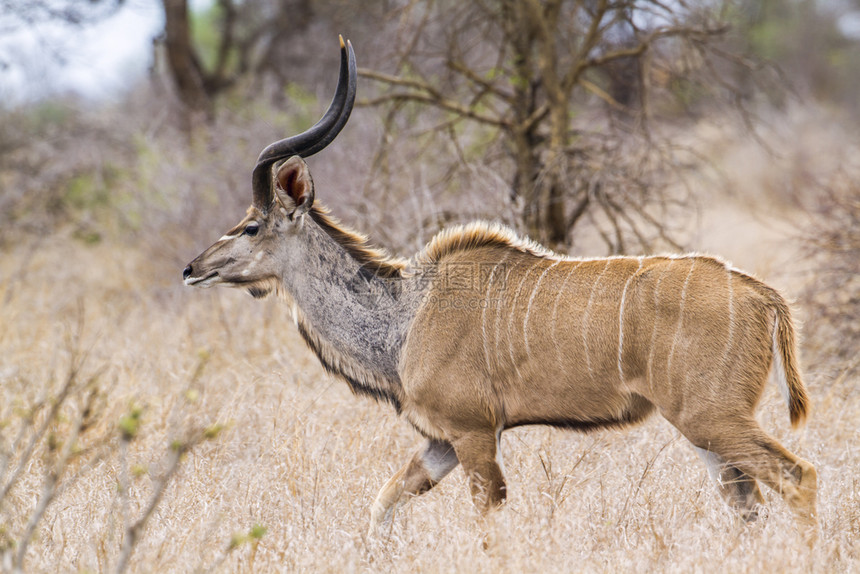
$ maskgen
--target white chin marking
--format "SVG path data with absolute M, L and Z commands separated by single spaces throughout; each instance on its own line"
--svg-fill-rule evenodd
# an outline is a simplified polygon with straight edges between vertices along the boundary
M 198 287 L 205 288 L 210 287 L 218 283 L 220 279 L 218 275 L 212 275 L 203 279 L 194 277 L 190 277 L 184 280 L 185 285 Z

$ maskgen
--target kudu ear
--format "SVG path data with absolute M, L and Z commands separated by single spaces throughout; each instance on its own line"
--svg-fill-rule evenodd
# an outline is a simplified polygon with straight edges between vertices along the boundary
M 293 209 L 289 216 L 292 221 L 308 212 L 314 203 L 314 185 L 307 165 L 300 156 L 292 156 L 279 167 L 276 175 L 275 192 L 280 203 L 288 210 Z

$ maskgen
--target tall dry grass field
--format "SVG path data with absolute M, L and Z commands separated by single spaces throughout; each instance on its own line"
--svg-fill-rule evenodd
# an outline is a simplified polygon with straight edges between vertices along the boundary
M 813 549 L 806 548 L 782 499 L 766 490 L 768 512 L 753 525 L 744 525 L 726 508 L 696 454 L 675 429 L 657 416 L 637 428 L 584 435 L 540 427 L 513 429 L 502 437 L 509 501 L 485 529 L 478 524 L 462 471 L 457 469 L 440 486 L 404 506 L 381 541 L 366 538 L 370 505 L 378 490 L 421 440 L 390 408 L 350 394 L 346 384 L 328 377 L 302 342 L 280 301 L 255 301 L 242 292 L 190 290 L 180 285 L 182 262 L 175 253 L 160 259 L 158 245 L 146 247 L 108 240 L 88 246 L 62 231 L 39 241 L 30 239 L 3 247 L 0 268 L 0 487 L 10 486 L 0 502 L 0 569 L 34 572 L 107 572 L 126 565 L 133 572 L 413 571 L 512 572 L 532 571 L 639 572 L 844 572 L 860 570 L 860 375 L 855 371 L 834 372 L 806 363 L 806 380 L 816 408 L 808 426 L 796 434 L 789 430 L 787 408 L 771 383 L 759 411 L 764 427 L 819 470 L 821 537 Z M 742 256 L 774 261 L 774 243 L 758 243 L 754 230 Z M 221 234 L 216 230 L 195 239 L 201 248 Z M 776 284 L 791 286 L 791 279 L 778 275 Z M 800 286 L 788 288 L 788 296 L 798 296 Z

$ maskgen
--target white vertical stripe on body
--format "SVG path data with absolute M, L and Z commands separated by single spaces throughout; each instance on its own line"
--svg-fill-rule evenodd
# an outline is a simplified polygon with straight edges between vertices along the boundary
M 654 325 L 652 331 L 651 341 L 649 349 L 648 366 L 648 373 L 649 385 L 653 392 L 653 366 L 657 335 L 659 320 L 659 292 L 660 284 L 664 276 L 674 263 L 676 261 L 671 258 L 658 277 L 654 292 L 654 302 L 655 310 Z
M 623 346 L 623 319 L 624 309 L 628 287 L 633 279 L 641 269 L 643 265 L 643 258 L 640 256 L 638 266 L 636 270 L 628 279 L 625 284 L 622 294 L 619 312 L 619 331 L 618 350 L 617 363 L 621 384 L 623 385 L 625 381 L 622 362 Z
M 583 318 L 583 339 L 584 353 L 586 361 L 586 365 L 590 376 L 594 381 L 595 377 L 591 363 L 588 345 L 588 329 L 591 309 L 595 295 L 597 286 L 609 267 L 612 260 L 607 258 L 605 267 L 597 277 L 592 287 Z
M 492 367 L 490 363 L 489 349 L 487 339 L 486 324 L 486 311 L 491 303 L 490 295 L 495 274 L 499 266 L 504 264 L 510 254 L 508 251 L 501 260 L 493 268 L 487 280 L 487 287 L 481 313 L 482 340 L 485 360 L 487 367 L 488 375 L 492 375 Z
M 522 376 L 517 365 L 515 355 L 513 331 L 512 327 L 517 309 L 517 303 L 520 293 L 525 282 L 531 273 L 533 269 L 541 264 L 542 260 L 539 260 L 530 267 L 524 274 L 520 281 L 512 302 L 510 312 L 508 324 L 508 334 L 509 338 L 508 343 L 510 357 L 515 370 L 517 373 L 519 379 L 522 380 Z
M 496 355 L 501 357 L 499 346 L 500 338 L 500 318 L 503 305 L 498 305 L 497 307 L 494 325 L 495 339 Z M 510 264 L 507 269 L 503 285 L 507 288 L 511 272 L 515 264 Z
M 557 325 L 557 315 L 559 303 L 565 291 L 565 287 L 569 279 L 572 275 L 583 263 L 583 261 L 579 261 L 576 265 L 572 265 L 561 285 L 558 292 L 554 303 L 551 322 L 551 336 L 556 349 L 557 359 L 560 368 L 564 368 L 564 361 L 562 356 L 561 347 L 558 343 L 556 335 Z
M 539 288 L 542 281 L 549 271 L 558 265 L 562 261 L 557 259 L 557 261 L 545 269 L 536 283 L 528 302 L 525 316 L 523 324 L 524 342 L 527 356 L 531 356 L 528 339 L 528 321 L 530 316 L 532 305 Z
M 672 365 L 675 349 L 681 335 L 683 323 L 683 316 L 688 285 L 697 260 L 693 259 L 685 280 L 681 293 L 679 305 L 679 316 L 671 348 L 668 356 L 666 373 L 669 380 L 671 381 L 672 373 Z
M 728 331 L 726 347 L 725 348 L 722 359 L 722 364 L 728 367 L 729 355 L 733 341 L 735 324 L 734 323 L 734 305 L 733 282 L 733 272 L 730 266 L 726 264 L 727 275 L 728 279 L 727 283 L 728 293 Z

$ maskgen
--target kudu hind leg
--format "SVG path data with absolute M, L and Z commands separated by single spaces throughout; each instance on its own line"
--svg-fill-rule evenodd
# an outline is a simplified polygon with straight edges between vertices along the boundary
M 729 506 L 737 510 L 746 522 L 752 522 L 758 518 L 757 505 L 762 504 L 764 500 L 756 480 L 736 467 L 727 463 L 724 459 L 715 453 L 698 447 L 694 447 L 699 455 L 707 465 L 709 474 L 716 485 L 720 493 Z
M 390 522 L 396 507 L 404 497 L 420 495 L 432 488 L 457 466 L 458 460 L 456 453 L 451 444 L 445 441 L 428 440 L 426 444 L 413 456 L 411 460 L 389 479 L 379 492 L 371 511 L 370 535 L 381 525 Z
M 808 542 L 812 543 L 817 535 L 816 501 L 817 493 L 817 474 L 812 464 L 796 456 L 771 437 L 751 418 L 739 421 L 733 420 L 720 426 L 724 429 L 730 429 L 729 434 L 724 430 L 709 438 L 701 425 L 688 433 L 681 429 L 696 446 L 707 449 L 717 454 L 730 465 L 749 477 L 759 480 L 780 494 L 793 512 Z
M 817 536 L 818 524 L 816 510 L 817 486 L 817 472 L 812 464 L 796 456 L 756 425 L 756 429 L 749 434 L 748 445 L 740 449 L 740 457 L 736 465 L 745 472 L 754 476 L 779 493 L 793 511 L 797 521 L 803 530 L 808 542 L 812 543 Z

